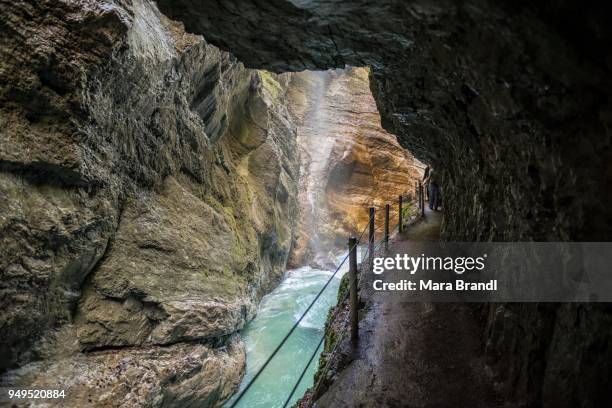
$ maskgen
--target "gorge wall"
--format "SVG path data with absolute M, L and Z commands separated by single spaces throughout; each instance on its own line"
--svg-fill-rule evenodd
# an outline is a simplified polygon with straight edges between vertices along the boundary
M 398 144 L 396 137 L 382 129 L 379 114 L 369 87 L 369 69 L 352 67 L 341 70 L 321 71 L 306 71 L 293 74 L 288 88 L 287 103 L 297 125 L 298 144 L 301 160 L 299 200 L 301 211 L 290 263 L 296 266 L 306 263 L 323 264 L 336 264 L 335 255 L 339 248 L 345 249 L 349 235 L 359 236 L 369 221 L 368 207 L 375 206 L 380 212 L 386 203 L 391 203 L 390 224 L 393 228 L 397 223 L 397 196 L 412 191 L 415 181 L 421 180 L 423 165 Z M 376 226 L 381 228 L 384 222 L 382 211 L 377 214 Z
M 610 57 L 612 30 L 607 18 L 612 14 L 610 3 L 568 0 L 535 2 L 478 0 L 454 1 L 413 0 L 359 1 L 299 1 L 273 0 L 263 3 L 246 0 L 225 0 L 222 6 L 201 7 L 192 0 L 159 0 L 161 11 L 185 23 L 187 31 L 203 33 L 211 42 L 230 51 L 249 67 L 263 67 L 277 72 L 364 65 L 372 68 L 372 87 L 385 129 L 397 135 L 400 144 L 439 170 L 445 198 L 445 217 L 443 232 L 446 239 L 515 241 L 544 240 L 609 240 L 612 232 L 611 190 L 612 61 Z M 611 309 L 604 305 L 529 305 L 492 305 L 486 314 L 483 338 L 487 352 L 502 373 L 508 394 L 529 406 L 602 406 L 611 405 L 610 395 L 601 392 L 608 388 L 612 370 L 608 362 L 612 348 Z M 600 355 L 596 362 L 587 356 Z
M 1 1 L 0 82 L 0 285 L 0 372 L 5 372 L 2 384 L 30 388 L 64 388 L 69 399 L 57 402 L 74 406 L 214 406 L 229 396 L 241 379 L 246 353 L 236 333 L 253 314 L 259 298 L 279 279 L 287 261 L 297 215 L 297 183 L 299 167 L 295 128 L 284 101 L 289 77 L 247 69 L 229 54 L 207 43 L 202 37 L 186 33 L 181 24 L 167 19 L 151 1 Z

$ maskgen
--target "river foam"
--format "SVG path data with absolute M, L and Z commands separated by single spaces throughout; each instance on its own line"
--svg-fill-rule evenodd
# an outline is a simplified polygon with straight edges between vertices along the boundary
M 334 271 L 304 266 L 286 271 L 284 278 L 277 288 L 263 298 L 256 316 L 245 328 L 242 333 L 247 352 L 247 370 L 239 390 L 244 389 L 248 383 L 288 332 L 332 275 Z M 340 269 L 332 281 L 289 339 L 240 401 L 237 407 L 252 408 L 264 408 L 282 407 L 291 390 L 315 349 L 324 333 L 324 326 L 329 309 L 337 303 L 337 293 L 341 278 L 348 269 L 348 261 Z M 318 359 L 315 359 L 302 380 L 289 405 L 294 404 L 313 383 L 313 378 Z M 347 254 L 344 253 L 337 257 L 338 265 Z M 234 397 L 225 405 L 231 407 Z

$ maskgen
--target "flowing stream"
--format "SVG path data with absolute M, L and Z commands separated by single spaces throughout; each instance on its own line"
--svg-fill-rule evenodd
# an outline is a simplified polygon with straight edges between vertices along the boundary
M 305 266 L 297 269 L 288 270 L 279 286 L 263 298 L 256 317 L 246 326 L 242 333 L 247 352 L 247 367 L 246 374 L 241 384 L 239 392 L 243 390 L 298 319 L 333 273 L 333 270 L 323 270 Z M 341 278 L 348 270 L 348 260 L 340 269 L 332 281 L 289 339 L 239 402 L 238 407 L 245 408 L 267 408 L 282 407 L 324 333 L 324 326 L 329 309 L 337 303 L 337 294 Z M 290 407 L 304 394 L 305 390 L 313 385 L 313 379 L 318 363 L 321 347 L 288 405 Z M 336 260 L 339 265 L 346 253 L 342 253 Z M 225 405 L 230 407 L 236 396 Z
M 298 140 L 302 149 L 301 156 L 305 158 L 301 172 L 303 183 L 301 195 L 304 227 L 309 231 L 309 245 L 313 253 L 312 259 L 320 264 L 327 264 L 330 258 L 338 266 L 346 255 L 346 251 L 335 257 L 329 253 L 329 245 L 324 243 L 319 233 L 322 225 L 328 222 L 325 188 L 330 156 L 339 134 L 330 131 L 338 119 L 333 114 L 335 110 L 329 99 L 337 90 L 333 85 L 332 79 L 343 74 L 342 70 L 329 71 L 319 71 L 306 74 L 303 91 L 307 100 L 303 108 L 303 122 L 299 127 Z M 316 355 L 288 404 L 290 408 L 313 383 L 321 349 L 315 350 L 323 336 L 325 322 L 330 308 L 337 303 L 337 293 L 341 278 L 348 270 L 348 260 L 338 272 L 334 278 L 291 336 L 262 373 L 244 395 L 236 406 L 243 408 L 266 408 L 283 407 L 304 368 L 315 351 Z M 284 279 L 276 289 L 262 299 L 256 316 L 242 332 L 247 352 L 247 369 L 238 394 L 243 390 L 304 312 L 321 289 L 334 273 L 335 268 L 328 270 L 306 266 L 286 271 Z M 238 396 L 234 396 L 225 406 L 230 407 Z

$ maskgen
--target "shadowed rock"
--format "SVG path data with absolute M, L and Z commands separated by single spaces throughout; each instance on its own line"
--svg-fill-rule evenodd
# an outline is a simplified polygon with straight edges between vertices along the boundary
M 91 395 L 104 391 L 94 385 L 126 360 L 138 362 L 134 372 L 105 391 L 103 404 L 116 405 L 130 398 L 126 385 L 141 377 L 152 377 L 154 385 L 137 389 L 144 401 L 170 406 L 215 405 L 227 398 L 237 385 L 244 371 L 244 349 L 233 336 L 253 314 L 257 301 L 281 276 L 288 256 L 297 210 L 298 159 L 293 126 L 283 101 L 287 77 L 246 69 L 235 58 L 206 43 L 202 37 L 186 33 L 180 23 L 168 20 L 150 1 L 137 0 L 125 2 L 65 0 L 33 2 L 2 2 L 0 145 L 0 314 L 0 367 L 8 384 L 31 387 L 52 383 L 74 397 L 73 406 L 89 406 Z M 174 372 L 156 372 L 167 364 Z

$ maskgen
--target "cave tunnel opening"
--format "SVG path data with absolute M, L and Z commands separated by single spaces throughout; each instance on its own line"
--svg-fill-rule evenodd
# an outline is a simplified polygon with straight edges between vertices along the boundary
M 164 14 L 184 23 L 187 31 L 202 34 L 209 41 L 232 53 L 247 66 L 278 72 L 330 69 L 347 65 L 371 67 L 371 87 L 385 129 L 398 136 L 398 141 L 421 161 L 440 169 L 449 215 L 443 229 L 444 237 L 455 240 L 593 240 L 609 238 L 610 213 L 601 206 L 610 193 L 606 162 L 609 152 L 605 98 L 592 85 L 607 89 L 605 51 L 591 44 L 607 44 L 609 30 L 596 31 L 598 15 L 605 15 L 608 6 L 601 4 L 581 11 L 571 3 L 534 5 L 506 2 L 496 4 L 475 0 L 462 5 L 387 0 L 375 6 L 367 2 L 329 2 L 276 0 L 264 7 L 238 0 L 226 3 L 224 7 L 204 10 L 189 1 L 161 1 L 157 3 Z M 502 32 L 496 24 L 494 16 L 512 16 Z M 578 186 L 578 180 L 595 178 L 593 184 Z M 229 10 L 242 10 L 240 16 Z
M 347 1 L 290 0 L 208 2 L 192 0 L 89 1 L 85 2 L 6 2 L 2 9 L 3 33 L 0 108 L 4 137 L 0 152 L 0 207 L 2 253 L 0 366 L 3 381 L 20 388 L 42 388 L 58 383 L 70 385 L 76 406 L 90 405 L 92 389 L 103 405 L 118 405 L 138 394 L 164 405 L 220 404 L 236 392 L 246 370 L 252 370 L 243 339 L 268 325 L 275 336 L 259 342 L 272 351 L 329 276 L 335 253 L 306 262 L 328 246 L 346 249 L 346 237 L 360 233 L 371 205 L 377 208 L 410 190 L 428 163 L 438 172 L 444 196 L 444 218 L 433 211 L 398 238 L 398 242 L 434 241 L 499 242 L 609 241 L 612 235 L 611 61 L 612 36 L 610 3 L 562 1 L 419 0 Z M 347 319 L 349 306 L 340 294 L 349 282 L 338 279 L 315 317 L 299 321 L 298 338 L 265 386 L 291 388 L 284 376 L 289 367 L 297 378 L 311 348 L 321 337 L 330 371 L 316 379 L 324 385 L 306 397 L 322 406 L 380 405 L 586 407 L 611 406 L 612 323 L 606 303 L 414 303 L 402 306 L 373 302 L 361 291 L 359 354 L 326 319 L 330 310 Z M 296 132 L 284 100 L 287 88 L 293 116 L 305 122 Z M 294 240 L 294 224 L 302 231 L 302 239 Z M 298 220 L 300 199 L 306 219 Z M 289 77 L 302 85 L 290 90 Z M 254 361 L 262 363 L 268 354 L 261 352 Z M 302 170 L 295 156 L 303 152 Z M 341 351 L 331 360 L 330 348 Z M 301 169 L 305 184 L 297 185 Z

